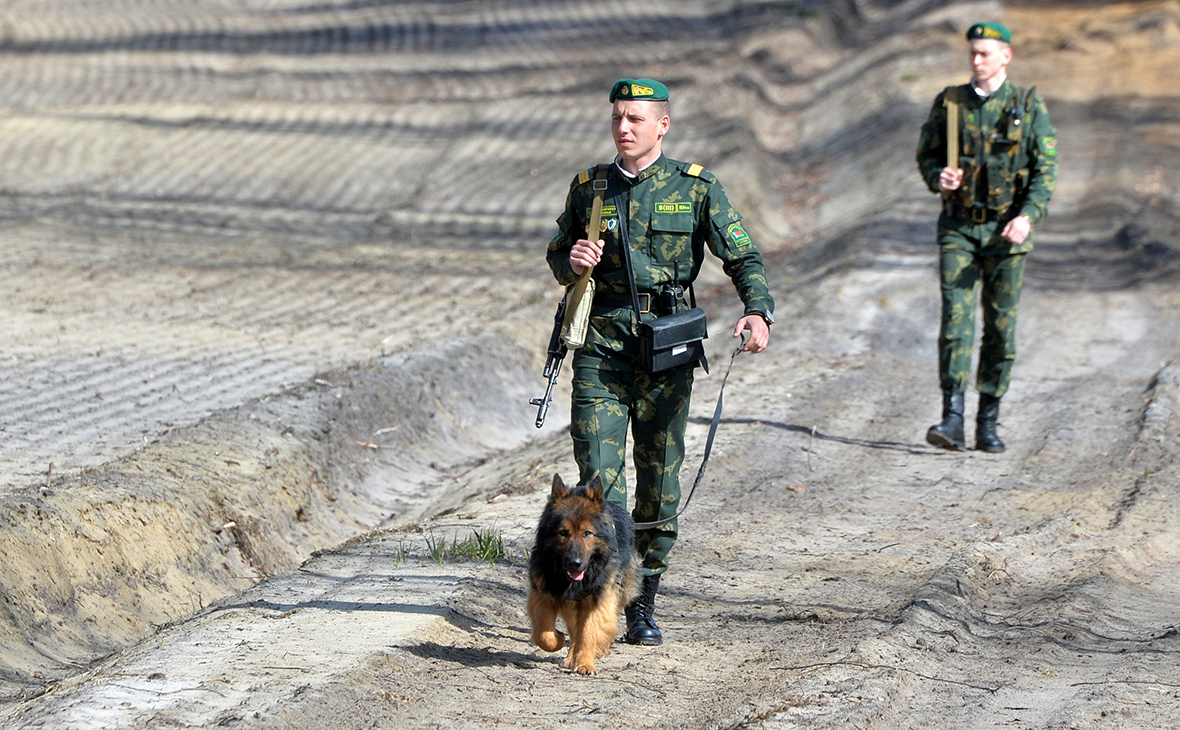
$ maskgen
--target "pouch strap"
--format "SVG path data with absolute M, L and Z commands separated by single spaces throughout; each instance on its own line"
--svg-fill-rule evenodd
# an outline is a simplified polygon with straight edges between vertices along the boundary
M 629 207 L 623 207 L 617 180 L 617 173 L 612 167 L 611 183 L 613 188 L 613 197 L 619 222 L 619 242 L 622 249 L 622 255 L 627 273 L 632 301 L 632 306 L 635 312 L 637 326 L 641 319 L 640 313 L 641 311 L 631 256 L 627 223 L 629 216 Z M 696 308 L 695 290 L 691 281 L 689 285 L 690 306 Z M 707 358 L 702 351 L 700 362 L 706 374 L 709 374 L 709 366 Z
M 618 239 L 627 274 L 632 303 L 636 316 L 636 322 L 640 322 L 640 308 L 630 249 L 628 228 L 629 210 L 629 204 L 625 209 L 622 203 L 617 175 L 612 165 L 611 174 L 611 184 L 613 188 L 613 198 L 619 223 L 619 234 Z
M 614 170 L 612 168 L 612 175 L 611 179 L 613 190 L 613 199 L 619 219 L 619 240 L 628 277 L 633 307 L 637 314 L 643 311 L 640 306 L 630 250 L 627 223 L 629 215 L 629 206 L 624 216 L 624 211 Z M 692 308 L 696 308 L 695 290 L 691 281 L 688 288 L 690 298 L 689 303 Z M 676 272 L 678 282 L 678 266 Z

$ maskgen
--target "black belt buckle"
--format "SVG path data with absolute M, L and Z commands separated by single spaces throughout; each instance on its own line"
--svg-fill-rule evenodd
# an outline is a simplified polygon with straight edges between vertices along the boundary
M 638 293 L 637 295 L 640 307 L 639 311 L 641 314 L 645 313 L 649 313 L 652 311 L 651 307 L 653 298 L 650 293 Z
M 970 219 L 973 223 L 980 224 L 985 223 L 987 219 L 987 208 L 982 205 L 974 205 L 969 209 L 970 213 Z

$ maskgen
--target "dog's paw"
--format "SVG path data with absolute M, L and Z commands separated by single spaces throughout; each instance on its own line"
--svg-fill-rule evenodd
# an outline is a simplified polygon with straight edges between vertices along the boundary
M 555 652 L 561 649 L 565 644 L 566 637 L 564 633 L 557 631 L 548 631 L 537 634 L 534 638 L 534 642 L 540 649 L 550 652 Z
M 573 667 L 573 672 L 584 675 L 597 675 L 597 670 L 593 663 L 586 663 Z
M 586 675 L 595 675 L 597 672 L 592 658 L 587 658 L 584 654 L 580 657 L 575 657 L 575 654 L 572 650 L 563 661 L 561 665 L 564 669 L 571 670 L 576 673 Z

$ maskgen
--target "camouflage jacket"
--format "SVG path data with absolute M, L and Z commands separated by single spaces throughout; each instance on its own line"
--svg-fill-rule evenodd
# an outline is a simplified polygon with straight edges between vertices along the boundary
M 686 288 L 697 277 L 704 260 L 705 247 L 722 261 L 723 271 L 731 278 L 747 313 L 764 310 L 773 311 L 774 303 L 770 293 L 762 257 L 741 224 L 742 217 L 731 205 L 719 181 L 700 166 L 661 157 L 632 180 L 611 164 L 613 180 L 605 196 L 598 237 L 604 241 L 603 257 L 592 273 L 599 292 L 619 297 L 629 297 L 629 283 L 618 240 L 618 215 L 613 198 L 617 184 L 620 198 L 629 207 L 628 230 L 632 260 L 638 292 L 655 292 L 676 281 Z M 569 251 L 576 241 L 585 237 L 592 204 L 595 167 L 588 169 L 572 180 L 564 211 L 557 221 L 559 230 L 548 246 L 547 261 L 557 280 L 566 287 L 578 280 L 569 263 Z
M 1035 225 L 1048 215 L 1048 203 L 1056 187 L 1057 163 L 1056 133 L 1050 122 L 1046 105 L 1034 88 L 1026 91 L 1006 80 L 997 91 L 985 99 L 979 97 L 970 84 L 948 88 L 936 98 L 927 121 L 922 127 L 916 156 L 920 172 L 931 192 L 939 193 L 939 175 L 947 163 L 946 134 L 947 112 L 943 101 L 947 94 L 956 94 L 960 102 L 960 167 L 965 170 L 963 185 L 951 195 L 957 212 L 979 203 L 1006 219 L 1026 214 Z

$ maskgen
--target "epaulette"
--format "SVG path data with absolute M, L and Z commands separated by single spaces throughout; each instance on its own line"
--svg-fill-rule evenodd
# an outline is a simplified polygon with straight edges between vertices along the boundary
M 579 186 L 587 183 L 594 179 L 600 167 L 609 169 L 610 162 L 592 167 L 582 171 L 578 174 L 577 183 Z
M 715 177 L 702 166 L 695 163 L 685 165 L 682 169 L 686 175 L 699 178 L 708 182 L 715 182 Z

